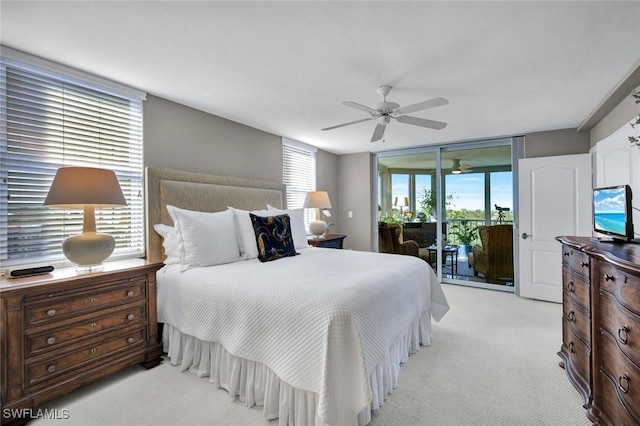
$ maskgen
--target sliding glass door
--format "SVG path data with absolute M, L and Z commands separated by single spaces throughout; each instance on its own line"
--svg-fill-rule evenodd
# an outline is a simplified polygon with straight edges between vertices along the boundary
M 444 281 L 507 290 L 513 290 L 513 223 L 514 201 L 511 138 L 498 140 L 378 153 L 378 205 L 380 226 L 387 227 L 391 224 L 397 227 L 401 242 L 415 241 L 419 248 L 418 255 L 430 264 Z

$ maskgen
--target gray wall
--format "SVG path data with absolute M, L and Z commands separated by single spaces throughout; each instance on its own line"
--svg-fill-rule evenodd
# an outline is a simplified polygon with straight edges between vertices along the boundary
M 338 160 L 338 177 L 340 209 L 338 215 L 340 223 L 339 232 L 348 235 L 344 242 L 345 248 L 357 250 L 368 251 L 372 250 L 372 232 L 371 209 L 372 200 L 371 173 L 371 153 L 362 153 L 339 155 Z M 347 217 L 350 210 L 352 214 L 352 218 Z
M 148 95 L 144 108 L 144 166 L 161 167 L 177 170 L 208 173 L 218 175 L 231 176 L 275 182 L 282 182 L 282 142 L 280 137 L 161 98 Z M 332 218 L 336 220 L 336 225 L 332 226 L 331 232 L 339 232 L 337 213 L 339 208 L 338 175 L 338 156 L 318 149 L 317 156 L 317 189 L 328 191 L 334 213 Z
M 612 134 L 622 127 L 626 125 L 638 116 L 638 104 L 635 104 L 634 100 L 630 94 L 599 122 L 590 130 L 590 138 L 591 146 L 595 146 L 599 142 Z M 629 125 L 630 135 L 633 135 L 633 130 Z M 640 90 L 639 86 L 636 90 Z
M 551 131 L 529 133 L 525 135 L 525 154 L 526 158 L 542 157 L 575 154 L 588 153 L 590 148 L 590 140 L 588 132 L 579 132 L 575 129 L 562 129 Z
M 316 189 L 327 191 L 332 205 L 332 215 L 331 219 L 335 222 L 330 228 L 330 233 L 342 233 L 339 215 L 340 209 L 340 204 L 338 178 L 338 156 L 334 154 L 324 151 L 318 150 L 316 154 Z
M 281 138 L 277 136 L 191 108 L 164 99 L 149 95 L 144 106 L 144 165 L 179 170 L 263 180 L 274 182 L 282 182 L 282 157 Z

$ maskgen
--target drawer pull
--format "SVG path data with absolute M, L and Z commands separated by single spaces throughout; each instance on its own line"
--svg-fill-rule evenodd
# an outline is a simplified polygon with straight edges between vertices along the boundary
M 568 316 L 567 316 L 569 321 L 574 323 L 575 315 L 574 311 L 570 311 L 572 312 L 569 312 Z
M 56 366 L 52 364 L 47 367 L 47 371 L 50 373 L 52 373 L 56 371 Z
M 629 390 L 630 380 L 629 376 L 625 373 L 623 375 L 619 377 L 618 382 L 618 387 L 620 391 L 626 394 L 627 394 Z
M 612 275 L 606 274 L 605 272 L 604 277 L 604 281 L 614 281 L 615 279 L 616 278 Z
M 589 266 L 589 262 L 582 261 L 581 263 L 581 267 L 587 267 Z
M 97 324 L 95 323 L 93 323 L 89 326 L 91 326 L 91 328 L 96 328 Z
M 134 292 L 131 290 L 130 289 L 127 293 L 128 298 L 129 297 L 133 297 L 134 296 Z
M 56 338 L 52 336 L 52 337 L 47 338 L 47 343 L 50 344 L 54 344 L 56 342 Z
M 621 344 L 627 344 L 628 342 L 628 333 L 629 329 L 626 325 L 622 325 L 618 330 L 618 339 Z
M 54 316 L 56 314 L 56 310 L 55 309 L 51 309 L 47 311 L 47 315 L 50 316 Z
M 96 301 L 96 299 L 95 298 L 91 298 L 90 301 L 91 303 L 95 303 Z
M 134 314 L 129 314 L 127 317 L 128 320 L 133 320 L 135 318 Z
M 574 342 L 570 342 L 568 346 L 569 351 L 570 353 L 574 353 Z
M 569 292 L 574 292 L 574 288 L 575 286 L 573 281 L 570 281 L 567 286 L 568 293 Z
M 130 337 L 127 339 L 128 343 L 134 343 L 135 341 L 136 340 L 132 337 Z
M 96 353 L 97 349 L 95 348 L 91 348 L 90 352 L 93 354 L 94 353 Z

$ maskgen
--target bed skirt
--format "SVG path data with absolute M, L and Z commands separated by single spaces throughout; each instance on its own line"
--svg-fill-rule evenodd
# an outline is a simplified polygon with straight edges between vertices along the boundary
M 232 355 L 219 343 L 203 341 L 186 334 L 169 324 L 164 324 L 163 333 L 163 347 L 172 365 L 180 365 L 181 371 L 189 371 L 200 377 L 210 377 L 209 381 L 226 390 L 232 398 L 237 397 L 249 407 L 262 406 L 264 417 L 269 420 L 279 418 L 279 425 L 314 426 L 326 426 L 323 420 L 317 416 L 318 395 L 314 392 L 297 388 L 284 382 L 269 368 L 263 364 Z M 410 354 L 415 353 L 421 345 L 430 345 L 432 333 L 430 315 L 425 311 L 389 349 L 386 359 L 374 367 L 369 374 L 369 380 L 372 396 L 372 402 L 360 412 L 352 425 L 365 426 L 371 421 L 371 416 L 382 406 L 387 395 L 395 390 L 402 363 L 406 362 Z

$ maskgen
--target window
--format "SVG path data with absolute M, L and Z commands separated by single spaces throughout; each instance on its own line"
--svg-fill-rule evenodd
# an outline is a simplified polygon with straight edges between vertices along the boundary
M 144 255 L 144 214 L 142 144 L 142 104 L 145 94 L 128 88 L 117 91 L 118 85 L 90 76 L 85 76 L 77 71 L 14 51 L 3 48 L 3 56 L 0 61 L 0 262 L 3 266 L 64 262 L 61 244 L 66 237 L 82 232 L 82 210 L 49 209 L 42 206 L 57 169 L 62 166 L 86 166 L 110 169 L 116 173 L 127 202 L 127 207 L 115 209 L 101 209 L 96 211 L 96 223 L 98 231 L 112 234 L 117 242 L 113 256 L 124 257 Z
M 287 194 L 287 208 L 302 208 L 307 192 L 316 191 L 316 149 L 310 146 L 291 140 L 283 138 L 283 182 L 286 186 Z M 308 225 L 311 221 L 315 220 L 315 209 L 305 209 L 305 224 Z

